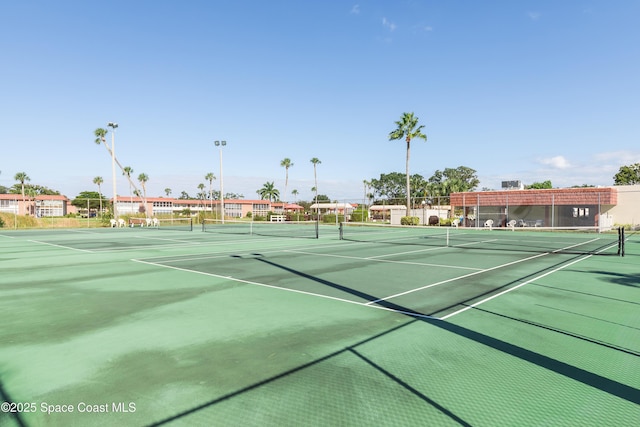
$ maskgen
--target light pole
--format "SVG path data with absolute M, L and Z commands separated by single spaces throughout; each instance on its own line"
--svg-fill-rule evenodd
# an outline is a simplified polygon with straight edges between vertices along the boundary
M 224 222 L 224 203 L 223 180 L 223 162 L 222 147 L 226 146 L 226 140 L 218 141 L 217 139 L 214 143 L 216 147 L 219 147 L 220 157 L 220 202 L 221 218 L 223 224 Z
M 117 201 L 116 179 L 115 156 L 115 130 L 118 126 L 118 124 L 114 122 L 109 122 L 107 126 L 112 128 L 112 139 L 111 151 L 112 157 L 112 169 L 113 191 L 113 209 L 114 219 L 118 220 Z

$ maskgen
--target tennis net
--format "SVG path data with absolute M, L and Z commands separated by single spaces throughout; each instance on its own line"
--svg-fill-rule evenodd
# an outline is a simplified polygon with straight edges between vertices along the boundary
M 153 227 L 163 230 L 191 231 L 193 231 L 193 219 L 190 217 L 186 218 L 160 218 L 153 221 Z
M 235 220 L 204 219 L 202 223 L 202 231 L 211 233 L 252 235 L 278 237 L 309 238 L 318 238 L 318 225 L 317 221 L 293 221 L 271 222 Z
M 565 228 L 495 228 L 491 229 L 417 226 L 402 226 L 362 223 L 340 223 L 340 239 L 358 242 L 369 242 L 404 245 L 415 245 L 456 248 L 470 250 L 474 249 L 531 252 L 567 253 L 574 254 L 623 255 L 624 251 L 623 235 L 617 230 L 603 231 L 595 227 Z

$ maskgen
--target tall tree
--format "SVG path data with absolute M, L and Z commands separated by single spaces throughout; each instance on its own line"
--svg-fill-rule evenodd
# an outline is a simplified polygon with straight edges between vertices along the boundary
M 169 197 L 172 192 L 171 188 L 168 188 L 168 187 L 164 189 L 164 191 L 167 197 Z
M 640 184 L 640 163 L 636 163 L 634 164 L 620 167 L 619 171 L 614 177 L 614 185 L 631 185 Z
M 112 149 L 108 145 L 106 141 L 106 134 L 109 132 L 103 128 L 99 128 L 94 131 L 94 135 L 97 137 L 94 142 L 98 145 L 103 144 L 111 157 L 112 154 Z M 125 174 L 125 168 L 121 164 L 115 155 L 114 158 L 115 162 L 122 172 L 124 176 L 126 176 L 131 187 L 137 191 L 138 190 L 135 184 L 129 175 Z
M 76 198 L 71 201 L 71 205 L 75 206 L 80 209 L 88 208 L 92 210 L 101 207 L 101 203 L 100 206 L 97 201 L 101 196 L 101 192 L 89 191 L 84 191 L 79 194 Z
M 31 186 L 28 186 L 25 190 L 26 195 L 27 195 L 29 200 L 34 202 L 33 203 L 29 208 L 29 213 L 33 215 L 37 215 L 36 208 L 36 200 L 35 200 L 38 193 L 37 193 L 36 189 Z
M 372 178 L 370 182 L 371 187 L 377 195 L 388 200 L 388 203 L 396 204 L 399 203 L 405 199 L 406 185 L 406 178 L 405 174 L 397 172 L 393 172 L 388 174 L 381 174 L 379 179 Z M 420 182 L 425 179 L 420 175 L 416 174 L 410 178 L 411 182 Z
M 206 193 L 205 191 L 204 193 L 205 185 L 204 183 L 199 183 L 197 187 L 200 191 L 197 195 L 198 199 L 202 200 L 201 201 L 201 205 L 202 203 L 203 207 L 205 203 Z
M 409 113 L 404 112 L 400 120 L 396 121 L 397 128 L 389 133 L 389 140 L 397 140 L 404 139 L 406 142 L 406 195 L 407 199 L 406 204 L 406 216 L 410 215 L 411 202 L 410 199 L 411 194 L 410 187 L 410 176 L 409 172 L 410 154 L 410 144 L 412 139 L 417 138 L 427 141 L 427 136 L 421 132 L 425 125 L 418 126 L 419 117 L 415 117 L 413 112 Z
M 297 203 L 297 196 L 299 193 L 297 189 L 293 189 L 291 193 L 294 197 L 294 202 Z
M 284 193 L 286 198 L 287 193 L 288 181 L 288 169 L 294 165 L 289 158 L 285 158 L 280 162 L 280 166 L 284 167 L 285 169 L 285 189 Z
M 317 182 L 317 165 L 322 163 L 321 162 L 318 158 L 314 157 L 309 161 L 313 164 L 314 172 L 314 179 L 315 187 L 314 185 L 315 199 L 315 203 L 317 206 L 318 200 L 318 192 L 317 187 L 318 189 Z M 317 212 L 319 212 L 319 210 L 317 207 Z
M 553 188 L 552 184 L 550 180 L 547 180 L 543 182 L 534 182 L 533 184 L 529 185 L 525 185 L 525 189 L 551 189 Z
M 96 135 L 95 143 L 99 145 L 104 142 L 109 152 L 110 152 L 109 148 L 106 145 L 106 141 L 105 137 L 108 132 L 106 129 L 102 128 L 97 128 L 94 132 L 95 137 Z
M 371 188 L 371 182 L 367 180 L 363 180 L 364 195 L 363 198 L 363 204 L 366 204 L 367 194 L 369 188 Z
M 102 203 L 101 184 L 104 182 L 102 177 L 101 176 L 97 176 L 93 178 L 93 183 L 97 185 L 99 189 L 98 193 L 99 195 L 99 200 L 100 198 L 99 205 L 100 212 L 102 215 L 102 212 L 103 208 Z
M 30 177 L 24 172 L 19 172 L 15 174 L 14 179 L 15 180 L 19 182 L 21 186 L 21 191 L 23 204 L 24 206 L 25 200 L 25 182 L 30 181 Z
M 425 185 L 425 190 L 432 199 L 438 198 L 440 204 L 449 203 L 449 197 L 452 192 L 459 192 L 474 191 L 480 183 L 475 170 L 471 168 L 463 166 L 455 168 L 445 168 L 444 171 L 436 170 L 434 174 Z
M 133 210 L 133 203 L 132 199 L 133 195 L 132 182 L 131 177 L 134 171 L 130 166 L 125 166 L 122 170 L 123 175 L 126 176 L 129 183 L 130 197 L 130 204 Z
M 273 201 L 277 201 L 280 195 L 278 190 L 274 187 L 274 182 L 266 182 L 261 189 L 257 190 L 257 193 L 265 200 Z
M 213 182 L 216 178 L 215 175 L 211 172 L 210 172 L 205 175 L 205 179 L 209 182 L 209 196 L 211 207 L 211 211 L 213 214 L 213 192 L 212 188 Z
M 143 205 L 144 209 L 146 215 L 146 183 L 148 182 L 149 178 L 145 173 L 142 173 L 138 175 L 138 181 L 140 182 L 142 189 Z

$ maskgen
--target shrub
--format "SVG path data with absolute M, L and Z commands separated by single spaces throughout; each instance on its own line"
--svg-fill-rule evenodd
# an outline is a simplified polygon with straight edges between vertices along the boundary
M 324 214 L 322 218 L 322 222 L 328 224 L 335 224 L 336 222 L 336 214 Z M 344 215 L 339 215 L 338 218 L 338 222 L 344 222 Z
M 410 225 L 412 226 L 419 225 L 420 220 L 419 217 L 415 217 L 405 216 L 403 217 L 401 217 L 401 225 Z
M 367 218 L 367 211 L 360 210 L 356 210 L 352 212 L 350 220 L 354 222 L 364 222 Z
M 441 218 L 440 221 L 440 225 L 443 226 L 451 226 L 452 218 L 447 218 L 445 219 Z

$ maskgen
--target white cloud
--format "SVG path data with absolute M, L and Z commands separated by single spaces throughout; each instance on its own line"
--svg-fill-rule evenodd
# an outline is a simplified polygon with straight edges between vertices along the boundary
M 554 157 L 542 159 L 540 161 L 542 164 L 550 166 L 557 169 L 566 169 L 572 166 L 571 165 L 563 156 L 556 156 Z
M 537 163 L 543 166 L 539 167 L 532 165 L 510 171 L 505 171 L 498 174 L 485 174 L 479 173 L 481 184 L 480 188 L 485 187 L 499 190 L 501 181 L 512 180 L 520 180 L 526 185 L 547 180 L 552 182 L 553 187 L 564 188 L 579 185 L 585 185 L 606 186 L 613 185 L 613 177 L 619 170 L 620 166 L 640 162 L 640 153 L 636 152 L 619 151 L 613 152 L 599 153 L 577 162 L 570 162 L 562 156 L 558 156 L 542 159 L 537 159 Z
M 528 11 L 527 14 L 531 20 L 536 21 L 540 19 L 541 15 L 541 13 L 537 12 Z
M 594 155 L 595 160 L 601 162 L 611 162 L 618 163 L 619 166 L 628 165 L 640 162 L 640 153 L 627 151 L 614 151 L 612 152 L 608 152 L 598 153 Z
M 384 17 L 383 16 L 382 23 L 384 27 L 389 29 L 389 31 L 394 31 L 396 28 L 396 24 L 386 19 L 388 18 Z
M 350 13 L 353 14 L 359 14 L 360 12 L 360 8 L 359 4 L 355 4 L 352 8 Z

